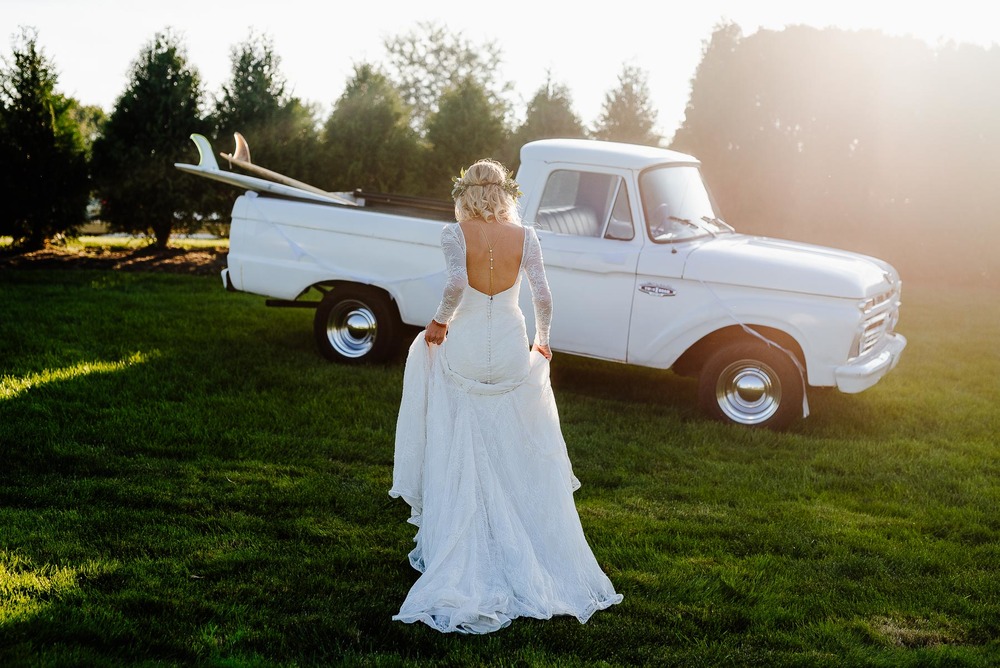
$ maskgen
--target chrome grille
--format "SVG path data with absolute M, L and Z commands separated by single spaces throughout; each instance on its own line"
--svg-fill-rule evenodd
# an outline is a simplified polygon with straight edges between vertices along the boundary
M 880 294 L 868 299 L 860 305 L 863 315 L 863 320 L 852 350 L 851 359 L 862 356 L 873 350 L 886 334 L 892 333 L 898 320 L 898 312 L 900 304 L 900 286 L 898 283 L 893 290 Z

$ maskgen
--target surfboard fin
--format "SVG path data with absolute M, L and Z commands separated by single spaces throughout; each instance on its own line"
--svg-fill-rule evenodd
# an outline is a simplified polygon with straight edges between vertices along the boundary
M 219 167 L 213 153 L 211 145 L 208 139 L 203 135 L 195 133 L 189 136 L 197 146 L 199 153 L 199 161 L 198 168 L 203 169 L 218 171 Z
M 247 163 L 252 163 L 249 147 L 247 142 L 242 134 L 238 132 L 234 132 L 235 148 L 233 155 L 233 158 L 243 161 Z

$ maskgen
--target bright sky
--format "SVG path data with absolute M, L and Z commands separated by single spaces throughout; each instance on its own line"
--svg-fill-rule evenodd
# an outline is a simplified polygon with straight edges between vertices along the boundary
M 0 0 L 0 54 L 9 59 L 12 37 L 22 25 L 37 28 L 39 43 L 56 68 L 61 92 L 109 110 L 122 91 L 131 62 L 155 33 L 171 26 L 182 36 L 190 58 L 210 93 L 216 93 L 230 75 L 230 48 L 248 37 L 250 30 L 270 36 L 282 61 L 281 69 L 297 97 L 320 104 L 325 114 L 340 95 L 357 62 L 385 62 L 383 39 L 413 30 L 417 22 L 433 21 L 473 41 L 497 41 L 504 53 L 503 77 L 514 82 L 516 96 L 526 103 L 551 73 L 552 80 L 568 87 L 577 113 L 588 127 L 594 123 L 624 64 L 636 65 L 646 72 L 653 105 L 658 110 L 659 130 L 668 140 L 682 120 L 690 85 L 704 45 L 718 22 L 732 19 L 748 36 L 760 28 L 780 29 L 788 25 L 880 30 L 888 34 L 914 36 L 933 44 L 950 41 L 989 46 L 1000 41 L 1000 25 L 982 16 L 982 0 L 953 0 L 930 3 L 901 3 L 897 0 L 711 0 L 659 2 L 624 0 L 609 4 L 508 0 L 503 1 L 373 0 L 352 2 L 291 0 L 153 0 Z

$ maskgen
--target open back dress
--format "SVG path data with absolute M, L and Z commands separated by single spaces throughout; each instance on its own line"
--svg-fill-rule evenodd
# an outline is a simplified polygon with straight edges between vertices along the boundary
M 418 527 L 409 561 L 420 574 L 393 620 L 423 622 L 442 632 L 487 633 L 506 626 L 516 617 L 550 618 L 554 615 L 571 615 L 585 623 L 593 613 L 623 600 L 599 565 L 585 537 L 572 494 L 581 485 L 573 473 L 549 379 L 549 361 L 530 349 L 519 301 L 521 278 L 528 277 L 536 321 L 536 342 L 547 346 L 552 307 L 539 241 L 532 227 L 525 227 L 520 269 L 512 287 L 490 296 L 468 285 L 466 241 L 460 224 L 448 224 L 441 233 L 448 274 L 444 296 L 434 320 L 448 325 L 447 339 L 439 346 L 427 346 L 422 331 L 411 344 L 406 364 L 396 436 L 392 496 L 406 500 L 411 509 L 410 522 Z

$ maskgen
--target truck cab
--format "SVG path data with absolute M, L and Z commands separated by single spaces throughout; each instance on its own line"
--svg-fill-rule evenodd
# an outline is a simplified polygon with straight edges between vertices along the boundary
M 521 216 L 538 231 L 557 310 L 550 335 L 553 347 L 561 351 L 642 366 L 670 369 L 699 379 L 699 402 L 704 410 L 715 417 L 745 425 L 783 425 L 807 411 L 806 386 L 835 386 L 845 392 L 859 392 L 873 385 L 896 364 L 907 341 L 893 329 L 898 318 L 901 284 L 895 269 L 878 259 L 833 249 L 739 233 L 723 219 L 693 156 L 662 149 L 609 142 L 558 139 L 533 142 L 523 146 L 517 180 L 526 188 Z

